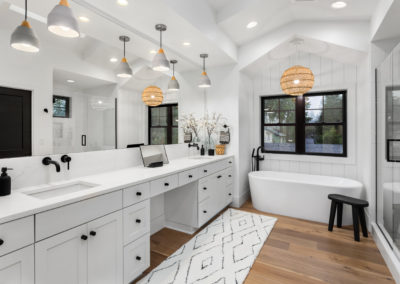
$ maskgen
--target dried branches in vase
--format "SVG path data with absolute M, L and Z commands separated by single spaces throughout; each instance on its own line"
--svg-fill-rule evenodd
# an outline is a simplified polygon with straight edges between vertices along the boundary
M 179 120 L 181 124 L 181 128 L 182 128 L 185 134 L 190 133 L 192 133 L 193 136 L 192 139 L 193 142 L 199 142 L 195 140 L 199 140 L 200 122 L 198 118 L 197 120 L 193 114 L 188 114 L 190 115 L 182 115 L 182 118 L 180 119 Z
M 222 126 L 221 122 L 222 116 L 221 114 L 213 113 L 210 116 L 207 112 L 206 114 L 202 120 L 201 119 L 201 124 L 204 129 L 205 129 L 207 136 L 207 147 L 209 151 L 209 155 L 213 155 L 214 153 L 214 143 L 212 137 L 213 135 L 218 133 L 218 129 Z

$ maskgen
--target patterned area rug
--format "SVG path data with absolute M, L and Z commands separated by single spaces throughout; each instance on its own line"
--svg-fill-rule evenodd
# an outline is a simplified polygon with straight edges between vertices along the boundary
M 232 209 L 229 209 L 220 216 L 148 274 L 139 284 L 151 283 L 154 284 L 167 284 L 196 283 L 209 284 L 207 283 L 224 284 L 243 283 L 263 245 L 272 230 L 277 219 L 272 217 L 265 216 Z

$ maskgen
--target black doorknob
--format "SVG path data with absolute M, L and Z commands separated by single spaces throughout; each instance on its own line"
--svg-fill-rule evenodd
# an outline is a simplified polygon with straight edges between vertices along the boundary
M 92 236 L 96 236 L 98 234 L 94 231 L 91 231 L 90 234 Z
M 140 192 L 136 192 L 137 197 L 138 196 L 141 196 L 143 194 Z
M 136 256 L 136 260 L 140 261 L 141 259 L 141 257 L 140 256 Z
M 4 244 L 4 240 L 0 239 L 0 246 Z
M 140 219 L 136 219 L 136 223 L 141 223 L 141 220 Z
M 82 234 L 81 239 L 86 241 L 88 238 L 88 236 L 84 235 L 83 236 Z

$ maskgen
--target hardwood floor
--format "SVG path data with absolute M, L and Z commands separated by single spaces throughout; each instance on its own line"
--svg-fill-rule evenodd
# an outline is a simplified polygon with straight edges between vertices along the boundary
M 277 217 L 278 221 L 257 258 L 245 282 L 247 284 L 269 284 L 277 283 L 281 284 L 292 283 L 364 283 L 395 283 L 387 267 L 374 242 L 372 237 L 366 238 L 361 237 L 361 242 L 354 242 L 352 227 L 339 229 L 335 227 L 333 232 L 327 231 L 327 224 L 319 223 L 265 213 L 255 210 L 250 201 L 241 206 L 240 210 Z M 194 236 L 165 228 L 151 237 L 151 266 L 143 275 L 149 272 L 181 246 Z

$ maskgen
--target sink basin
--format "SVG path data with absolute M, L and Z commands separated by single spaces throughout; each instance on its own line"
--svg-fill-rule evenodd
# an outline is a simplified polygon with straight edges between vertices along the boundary
M 84 191 L 85 190 L 98 186 L 97 184 L 93 184 L 79 181 L 75 181 L 77 182 L 65 183 L 66 184 L 52 185 L 46 186 L 32 190 L 24 192 L 23 193 L 30 196 L 40 199 L 47 199 L 61 196 L 76 192 Z
M 204 156 L 196 156 L 192 157 L 189 157 L 189 159 L 200 160 L 209 160 L 213 159 L 212 157 Z

